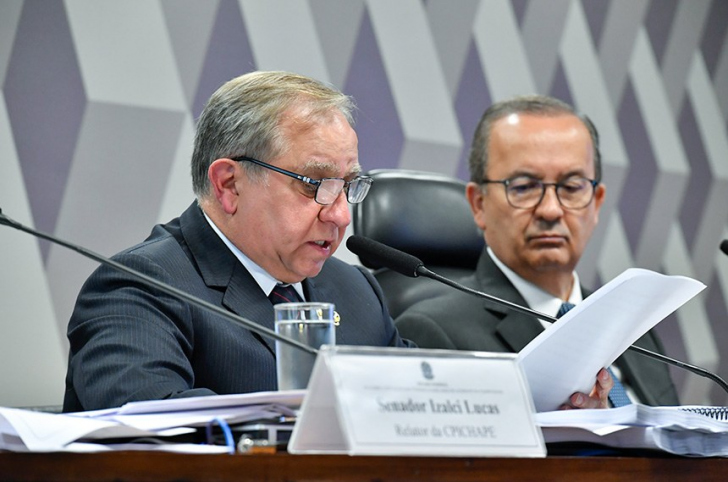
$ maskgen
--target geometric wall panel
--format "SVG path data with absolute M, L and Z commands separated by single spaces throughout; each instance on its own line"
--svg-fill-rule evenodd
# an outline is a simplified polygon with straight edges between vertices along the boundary
M 13 0 L 0 3 L 0 207 L 13 218 L 108 255 L 145 238 L 155 223 L 169 220 L 192 202 L 189 163 L 195 121 L 210 93 L 230 78 L 255 69 L 294 70 L 330 82 L 356 98 L 360 161 L 364 169 L 396 167 L 441 172 L 467 180 L 465 160 L 475 125 L 486 106 L 509 95 L 536 92 L 557 95 L 591 117 L 600 132 L 607 197 L 594 238 L 578 268 L 581 280 L 593 289 L 631 266 L 696 277 L 708 285 L 706 292 L 658 326 L 670 355 L 707 366 L 728 377 L 728 258 L 717 249 L 728 233 L 728 3 L 722 0 L 458 0 L 407 0 L 195 1 L 191 0 L 63 1 Z M 40 405 L 61 403 L 66 353 L 65 328 L 80 285 L 95 265 L 72 253 L 0 226 L 0 405 Z M 684 402 L 726 403 L 725 394 L 692 374 L 674 373 Z M 342 246 L 337 256 L 354 263 L 358 260 Z

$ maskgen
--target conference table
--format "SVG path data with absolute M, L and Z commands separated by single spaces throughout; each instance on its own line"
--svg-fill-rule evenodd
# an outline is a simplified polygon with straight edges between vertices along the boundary
M 142 451 L 95 453 L 22 453 L 0 452 L 0 481 L 86 482 L 91 481 L 222 481 L 430 481 L 587 481 L 591 482 L 608 481 L 728 481 L 728 459 L 718 458 L 693 459 L 661 455 L 619 456 L 551 456 L 544 458 L 476 458 L 359 456 L 335 455 L 294 455 L 283 453 L 220 455 L 196 455 Z

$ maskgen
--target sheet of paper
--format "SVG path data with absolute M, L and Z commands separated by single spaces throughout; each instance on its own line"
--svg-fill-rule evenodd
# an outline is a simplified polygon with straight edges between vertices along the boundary
M 684 410 L 697 407 L 651 407 L 639 404 L 632 404 L 610 410 L 569 410 L 537 413 L 535 418 L 536 423 L 541 427 L 546 443 L 565 442 L 588 442 L 621 448 L 640 449 L 644 448 L 660 450 L 675 454 L 697 456 L 728 456 L 728 422 Z M 707 411 L 724 407 L 698 407 Z
M 105 452 L 114 451 L 146 451 L 167 452 L 191 454 L 226 454 L 230 452 L 228 446 L 218 445 L 194 444 L 187 443 L 154 445 L 156 444 L 135 444 L 131 443 L 125 444 L 100 444 L 76 442 L 65 447 L 64 451 L 68 452 L 85 453 Z
M 177 427 L 201 427 L 218 418 L 224 420 L 231 425 L 256 420 L 273 420 L 283 416 L 290 417 L 295 416 L 295 411 L 288 407 L 276 405 L 253 405 L 255 406 L 232 407 L 224 407 L 186 411 L 167 412 L 148 414 L 122 414 L 105 417 L 103 420 L 114 421 L 127 426 L 144 430 L 157 431 Z
M 264 404 L 277 404 L 282 406 L 297 407 L 301 405 L 306 390 L 288 390 L 286 391 L 273 391 L 223 395 L 182 398 L 162 400 L 153 400 L 128 403 L 121 407 L 117 408 L 74 413 L 76 416 L 96 418 L 103 418 L 115 415 L 147 414 L 169 412 L 184 412 L 225 407 L 239 407 Z
M 572 447 L 575 442 L 592 443 L 620 449 L 645 449 L 656 450 L 678 455 L 694 457 L 728 457 L 728 434 L 699 431 L 677 430 L 670 428 L 639 426 L 620 426 L 620 429 L 601 435 L 586 429 L 567 427 L 543 427 L 543 435 L 546 443 L 551 444 L 561 442 L 568 442 Z
M 622 407 L 605 410 L 601 409 L 581 410 L 564 410 L 538 413 L 535 417 L 536 423 L 542 427 L 569 427 L 586 429 L 599 433 L 611 426 L 645 426 L 714 432 L 728 433 L 728 421 L 720 420 L 686 410 L 695 406 L 668 406 L 654 407 L 641 404 L 631 404 Z M 701 407 L 707 410 L 719 407 Z
M 107 438 L 153 436 L 154 433 L 145 431 L 108 421 L 92 419 L 85 419 L 59 414 L 53 414 L 9 408 L 0 408 L 0 449 L 16 451 L 24 451 L 39 452 L 63 450 L 66 445 L 83 437 L 103 432 Z
M 223 418 L 230 424 L 262 418 L 273 418 L 280 415 L 291 416 L 300 405 L 306 390 L 293 391 L 264 392 L 130 403 L 120 408 L 68 414 L 54 414 L 0 407 L 0 450 L 23 451 L 64 451 L 93 450 L 109 450 L 99 445 L 77 442 L 118 438 L 151 437 L 159 438 L 178 434 L 190 427 L 203 426 L 215 418 Z M 178 451 L 209 451 L 214 449 L 187 448 L 179 446 Z M 148 446 L 151 451 L 153 446 L 137 444 L 139 449 Z
M 574 392 L 579 391 L 589 393 L 595 382 L 595 376 L 600 369 L 609 365 L 642 335 L 705 288 L 704 283 L 682 276 L 669 276 L 642 269 L 634 268 L 627 270 L 595 292 L 534 339 L 519 354 L 519 358 L 528 379 L 537 412 L 556 410 Z

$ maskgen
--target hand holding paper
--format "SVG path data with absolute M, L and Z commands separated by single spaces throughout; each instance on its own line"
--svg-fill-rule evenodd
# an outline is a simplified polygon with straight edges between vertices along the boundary
M 634 342 L 654 326 L 705 288 L 704 283 L 682 276 L 669 276 L 642 269 L 633 268 L 627 270 L 591 295 L 528 344 L 519 354 L 519 359 L 527 376 L 537 412 L 556 410 L 574 392 L 589 392 L 594 384 L 595 376 L 601 368 L 608 366 Z

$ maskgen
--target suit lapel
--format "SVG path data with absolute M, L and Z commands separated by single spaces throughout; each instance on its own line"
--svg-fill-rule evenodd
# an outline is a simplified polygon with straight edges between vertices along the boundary
M 235 266 L 229 283 L 223 297 L 223 305 L 231 311 L 271 330 L 275 330 L 273 305 L 250 274 L 239 261 L 235 259 Z M 253 335 L 267 346 L 271 353 L 275 353 L 275 341 L 257 334 Z
M 536 321 L 532 318 L 521 314 L 514 313 L 505 317 L 498 325 L 496 330 L 499 335 L 514 353 L 518 353 L 537 336 L 543 331 L 543 327 Z
M 321 292 L 321 290 L 317 288 L 315 279 L 311 278 L 306 278 L 303 282 L 304 293 L 306 301 L 314 302 L 319 301 L 329 302 L 333 298 Z
M 200 208 L 194 203 L 181 216 L 181 228 L 183 236 L 205 283 L 210 288 L 222 292 L 222 305 L 232 312 L 269 329 L 274 329 L 274 314 L 272 305 L 255 280 L 209 225 Z M 275 353 L 275 342 L 257 334 L 252 334 L 272 352 Z
M 539 321 L 534 318 L 511 310 L 505 307 L 485 301 L 485 309 L 501 320 L 496 324 L 496 332 L 503 342 L 512 352 L 517 353 L 523 348 L 534 338 L 544 330 Z M 476 279 L 480 290 L 499 298 L 522 306 L 527 307 L 526 301 L 492 260 L 488 253 L 484 250 L 479 261 L 476 271 Z

